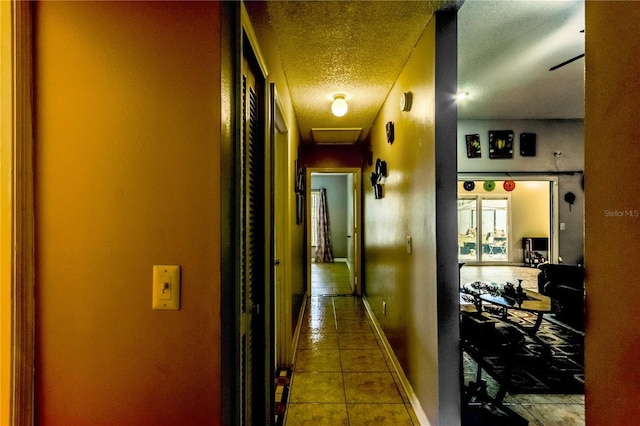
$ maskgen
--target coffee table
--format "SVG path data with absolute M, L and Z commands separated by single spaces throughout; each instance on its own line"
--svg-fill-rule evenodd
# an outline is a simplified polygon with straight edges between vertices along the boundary
M 544 313 L 551 313 L 551 299 L 547 296 L 538 293 L 533 291 L 525 290 L 517 291 L 517 288 L 511 287 L 504 283 L 496 283 L 490 282 L 476 281 L 463 284 L 460 292 L 472 296 L 477 310 L 482 312 L 482 302 L 486 302 L 498 307 L 501 316 L 503 320 L 507 320 L 508 312 L 509 309 L 524 311 L 537 314 L 536 322 L 532 328 L 526 330 L 529 334 L 534 335 L 538 330 L 541 324 Z

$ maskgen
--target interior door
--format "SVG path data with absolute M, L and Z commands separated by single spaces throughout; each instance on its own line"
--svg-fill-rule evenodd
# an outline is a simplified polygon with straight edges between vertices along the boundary
M 259 77 L 260 70 L 252 56 L 243 48 L 242 75 L 242 109 L 243 121 L 241 126 L 240 169 L 240 228 L 239 254 L 240 298 L 241 309 L 240 342 L 241 369 L 240 373 L 241 425 L 261 424 L 267 411 L 265 400 L 266 387 L 265 378 L 265 341 L 268 337 L 265 322 L 265 260 L 266 256 L 265 229 L 265 191 L 264 187 L 265 165 L 264 112 L 264 80 Z

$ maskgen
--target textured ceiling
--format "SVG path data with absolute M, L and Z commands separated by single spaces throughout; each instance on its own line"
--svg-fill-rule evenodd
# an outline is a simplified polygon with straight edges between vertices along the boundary
M 385 99 L 435 10 L 460 3 L 456 1 L 294 1 L 267 0 L 267 9 L 270 23 L 275 34 L 303 142 L 313 142 L 312 129 L 363 128 L 358 140 L 364 140 Z M 477 119 L 584 118 L 584 58 L 551 72 L 549 68 L 584 52 L 584 0 L 466 0 L 458 12 L 458 77 L 460 90 L 470 93 L 468 99 L 458 105 L 459 119 Z M 332 95 L 344 92 L 349 104 L 349 112 L 343 117 L 332 116 L 330 109 Z M 326 130 L 322 138 L 336 143 L 343 142 L 338 132 L 333 140 Z
M 312 128 L 363 128 L 360 139 L 365 139 L 378 112 L 435 10 L 443 5 L 443 1 L 434 2 L 424 1 L 268 1 L 268 10 L 270 21 L 275 34 L 303 141 L 312 141 Z M 343 117 L 334 117 L 330 110 L 332 95 L 344 93 L 349 105 L 349 112 Z
M 459 66 L 458 85 L 460 90 L 469 93 L 469 97 L 458 105 L 459 118 L 490 119 L 567 119 L 584 117 L 584 57 L 552 72 L 549 68 L 584 53 L 584 12 L 584 1 L 509 1 L 467 0 L 460 9 L 458 15 L 458 60 Z

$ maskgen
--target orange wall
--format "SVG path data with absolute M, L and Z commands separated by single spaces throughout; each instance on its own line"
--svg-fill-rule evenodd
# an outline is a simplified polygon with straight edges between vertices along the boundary
M 586 417 L 588 425 L 636 425 L 640 420 L 640 288 L 638 284 L 640 274 L 639 250 L 640 232 L 640 200 L 638 186 L 640 155 L 640 127 L 638 123 L 640 76 L 640 8 L 636 2 L 602 2 L 588 1 L 586 5 L 586 99 L 585 135 L 585 250 L 587 309 L 585 370 L 586 378 Z
M 437 281 L 435 218 L 435 138 L 434 127 L 435 45 L 435 18 L 430 23 L 394 86 L 373 125 L 370 135 L 374 161 L 379 158 L 387 162 L 389 173 L 384 189 L 384 198 L 375 200 L 369 177 L 374 168 L 369 167 L 364 170 L 364 275 L 366 296 L 430 422 L 435 425 L 438 421 L 438 334 L 436 297 Z M 413 104 L 410 112 L 401 112 L 399 106 L 400 94 L 409 91 L 413 93 Z M 395 122 L 395 141 L 392 145 L 386 142 L 385 124 L 388 120 Z M 406 236 L 413 238 L 413 250 L 410 256 L 406 249 Z M 382 301 L 387 303 L 386 316 L 382 312 Z
M 215 2 L 38 2 L 35 8 L 36 94 L 36 174 L 37 314 L 36 415 L 40 424 L 215 424 L 220 422 L 220 189 L 220 5 Z M 180 311 L 151 310 L 153 264 L 179 264 L 182 268 L 182 302 Z

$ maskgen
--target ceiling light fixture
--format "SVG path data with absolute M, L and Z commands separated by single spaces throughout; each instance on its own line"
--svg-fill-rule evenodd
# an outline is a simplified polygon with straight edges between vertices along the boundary
M 464 101 L 468 96 L 469 95 L 468 92 L 458 92 L 455 97 L 456 101 L 459 102 Z
M 338 117 L 342 117 L 347 113 L 348 109 L 348 105 L 345 99 L 345 94 L 337 94 L 333 97 L 334 99 L 331 105 L 331 110 L 334 115 Z

